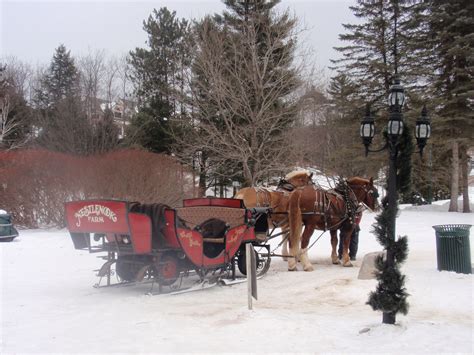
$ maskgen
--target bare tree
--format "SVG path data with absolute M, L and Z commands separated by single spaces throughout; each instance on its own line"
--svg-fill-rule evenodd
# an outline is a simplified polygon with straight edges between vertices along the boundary
M 87 117 L 91 120 L 97 109 L 98 105 L 98 99 L 105 74 L 106 69 L 105 64 L 105 54 L 104 50 L 92 50 L 90 48 L 86 55 L 80 57 L 78 61 L 78 67 L 80 72 L 82 93 L 84 101 L 84 107 Z
M 8 79 L 9 84 L 16 94 L 28 101 L 30 101 L 32 97 L 32 85 L 34 77 L 34 72 L 32 68 L 29 64 L 24 62 L 13 56 L 8 56 L 1 59 L 0 58 L 0 62 L 6 66 L 5 70 L 5 74 Z
M 0 147 L 3 146 L 7 136 L 12 132 L 13 132 L 19 123 L 12 119 L 9 119 L 10 107 L 10 99 L 9 95 L 5 93 L 1 93 L 0 96 Z
M 15 78 L 13 69 L 7 70 L 7 66 L 0 65 L 0 149 L 13 149 L 18 148 L 26 144 L 29 139 L 28 114 L 25 100 L 21 95 L 23 92 L 23 84 L 16 81 L 20 76 Z
M 233 167 L 235 175 L 243 172 L 246 185 L 254 185 L 269 175 L 284 170 L 291 158 L 291 140 L 288 133 L 297 113 L 299 100 L 294 93 L 299 84 L 299 70 L 293 66 L 294 47 L 286 44 L 295 42 L 294 21 L 284 14 L 273 20 L 281 26 L 273 26 L 271 34 L 263 36 L 261 32 L 263 24 L 256 25 L 256 19 L 248 20 L 241 33 L 229 33 L 225 28 L 220 28 L 210 19 L 205 19 L 198 30 L 197 39 L 198 53 L 194 63 L 194 73 L 191 86 L 195 111 L 193 121 L 194 129 L 186 132 L 177 143 L 181 152 L 186 152 L 188 157 L 197 152 L 204 152 L 209 158 L 213 170 L 231 178 Z
M 131 71 L 129 63 L 129 54 L 120 55 L 116 60 L 118 83 L 119 94 L 121 98 L 133 98 L 133 84 L 130 78 L 130 71 Z

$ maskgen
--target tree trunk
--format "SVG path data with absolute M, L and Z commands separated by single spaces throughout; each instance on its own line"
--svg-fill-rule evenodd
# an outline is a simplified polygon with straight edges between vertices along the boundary
M 470 157 L 466 154 L 464 159 L 462 159 L 462 163 L 461 173 L 462 183 L 463 205 L 463 213 L 470 213 L 469 188 L 469 183 L 468 178 L 469 180 Z
M 224 186 L 223 179 L 221 178 L 219 178 L 219 197 L 225 197 L 224 194 Z
M 200 167 L 199 174 L 199 180 L 198 197 L 205 197 L 206 195 L 207 180 L 206 177 L 206 162 L 207 158 L 204 153 L 203 151 L 199 160 Z
M 244 179 L 243 183 L 243 187 L 252 187 L 253 185 L 252 173 L 250 169 L 249 165 L 247 162 L 243 164 L 243 175 Z
M 452 163 L 451 186 L 451 197 L 450 201 L 449 212 L 458 212 L 458 206 L 459 184 L 459 145 L 457 141 L 453 139 L 452 148 Z

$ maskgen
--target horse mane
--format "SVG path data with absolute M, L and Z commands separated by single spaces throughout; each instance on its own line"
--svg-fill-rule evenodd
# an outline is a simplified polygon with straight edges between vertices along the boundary
M 289 173 L 285 176 L 285 180 L 287 180 L 287 181 L 293 178 L 300 176 L 310 176 L 310 172 L 307 170 L 296 170 Z

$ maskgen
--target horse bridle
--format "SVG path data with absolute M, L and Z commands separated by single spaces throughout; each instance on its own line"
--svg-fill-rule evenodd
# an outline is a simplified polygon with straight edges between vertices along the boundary
M 378 189 L 372 184 L 369 188 L 369 185 L 357 185 L 353 187 L 349 186 L 349 184 L 348 183 L 349 188 L 354 189 L 362 189 L 368 195 L 372 195 L 376 202 L 379 196 Z M 359 202 L 367 208 L 367 209 L 372 210 L 368 205 L 361 201 Z

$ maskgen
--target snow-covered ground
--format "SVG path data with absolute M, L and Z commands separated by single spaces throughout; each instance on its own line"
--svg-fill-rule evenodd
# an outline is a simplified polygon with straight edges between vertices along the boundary
M 23 230 L 14 242 L 0 244 L 1 287 L 0 340 L 0 353 L 168 353 L 185 352 L 214 353 L 230 352 L 261 353 L 265 352 L 346 353 L 473 353 L 473 276 L 437 270 L 434 224 L 474 224 L 473 214 L 449 213 L 446 202 L 428 206 L 414 207 L 404 206 L 397 221 L 397 234 L 408 235 L 410 252 L 402 270 L 407 278 L 410 308 L 408 315 L 398 315 L 396 326 L 383 325 L 381 313 L 373 311 L 366 303 L 369 292 L 375 289 L 376 281 L 357 279 L 364 253 L 381 250 L 370 231 L 375 214 L 366 212 L 362 220 L 358 259 L 352 269 L 331 265 L 329 234 L 325 234 L 309 252 L 315 268 L 313 272 L 288 272 L 284 261 L 275 257 L 266 276 L 258 281 L 258 298 L 252 311 L 247 310 L 247 287 L 246 283 L 175 295 L 147 295 L 150 285 L 95 289 L 91 286 L 97 281 L 94 272 L 102 263 L 97 255 L 75 250 L 66 230 Z M 471 232 L 471 256 L 474 254 L 474 228 Z M 313 239 L 321 233 L 316 230 Z

